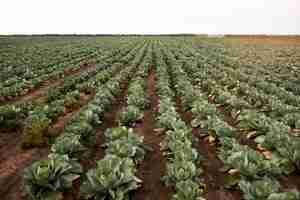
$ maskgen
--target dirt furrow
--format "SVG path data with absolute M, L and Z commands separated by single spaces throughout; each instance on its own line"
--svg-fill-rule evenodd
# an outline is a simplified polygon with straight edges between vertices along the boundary
M 0 160 L 0 164 L 7 156 L 3 153 L 1 153 L 2 152 L 6 152 L 10 145 L 16 147 L 18 143 L 19 143 L 21 138 L 20 135 L 22 134 L 21 131 L 22 130 L 16 130 L 14 131 L 10 131 L 0 132 Z
M 151 70 L 147 82 L 147 93 L 150 98 L 150 108 L 144 112 L 144 117 L 142 121 L 136 125 L 135 129 L 137 133 L 144 137 L 144 143 L 153 149 L 153 151 L 147 152 L 146 157 L 138 168 L 138 176 L 143 182 L 142 187 L 138 189 L 135 193 L 133 197 L 134 200 L 165 200 L 170 199 L 172 191 L 171 187 L 166 187 L 160 179 L 165 175 L 166 167 L 166 161 L 160 149 L 160 144 L 163 139 L 163 135 L 158 135 L 155 131 L 155 115 L 158 111 L 158 104 L 159 98 L 156 93 L 156 85 L 155 74 L 154 70 Z

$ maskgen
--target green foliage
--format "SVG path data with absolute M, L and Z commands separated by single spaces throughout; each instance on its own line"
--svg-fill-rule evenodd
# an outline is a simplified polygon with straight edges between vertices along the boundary
M 50 154 L 48 159 L 35 162 L 29 167 L 25 169 L 24 174 L 24 188 L 27 195 L 33 200 L 58 200 L 60 197 L 62 192 L 72 187 L 72 182 L 79 177 L 82 172 L 80 164 L 73 160 L 69 159 L 67 155 L 62 155 Z
M 143 110 L 144 109 L 145 109 L 149 106 L 149 102 L 147 99 L 147 95 L 145 89 L 144 80 L 140 78 L 138 78 L 130 84 L 130 86 L 128 90 L 127 103 L 129 105 L 135 106 Z
M 207 121 L 204 124 L 203 122 L 203 126 L 207 128 L 207 129 L 211 131 L 211 132 L 214 137 L 217 136 L 220 138 L 229 137 L 233 137 L 235 136 L 235 132 L 232 127 L 228 125 L 228 124 L 218 117 L 216 116 L 209 116 Z
M 53 102 L 48 105 L 50 106 L 45 106 L 48 108 L 44 111 L 46 111 L 46 114 L 49 119 L 55 119 L 59 117 L 60 116 L 65 113 L 65 109 L 64 102 L 63 100 L 56 100 L 58 101 L 53 101 Z
M 0 126 L 3 128 L 11 129 L 15 129 L 22 126 L 24 118 L 26 117 L 28 113 L 33 107 L 33 105 L 29 104 L 23 104 L 19 105 L 8 105 L 0 106 Z
M 193 127 L 197 127 L 200 126 L 201 122 L 202 121 L 207 120 L 207 118 L 208 116 L 217 115 L 217 110 L 215 106 L 207 102 L 209 101 L 205 100 L 198 99 L 198 100 L 193 103 L 192 106 L 192 110 L 191 108 L 192 113 L 196 116 L 191 123 Z
M 106 70 L 101 73 L 98 73 L 95 78 L 97 82 L 101 83 L 102 84 L 103 84 L 108 81 L 111 76 L 111 74 L 107 71 Z
M 298 191 L 294 190 L 292 191 L 280 193 L 273 193 L 270 195 L 269 196 L 267 200 L 296 200 L 300 199 L 300 193 Z
M 221 139 L 221 147 L 219 156 L 224 163 L 226 165 L 230 167 L 238 170 L 240 174 L 248 178 L 258 178 L 264 175 L 278 175 L 282 173 L 282 170 L 276 166 L 276 163 L 270 161 L 265 159 L 262 155 L 247 146 L 242 145 L 238 144 L 235 139 L 227 138 Z
M 300 113 L 289 113 L 287 114 L 281 119 L 283 123 L 284 123 L 289 126 L 297 129 L 300 129 Z
M 133 159 L 136 163 L 141 162 L 144 158 L 147 150 L 152 150 L 143 144 L 143 137 L 138 136 L 136 133 L 134 133 L 132 129 L 124 127 L 118 127 L 116 128 L 108 129 L 105 133 L 106 138 L 106 142 L 103 146 L 107 147 L 106 152 L 107 155 L 115 155 L 121 158 L 129 158 Z
M 160 115 L 158 117 L 158 122 L 160 126 L 166 129 L 173 129 L 173 125 L 176 124 L 180 117 L 179 116 L 171 100 L 172 99 L 166 98 L 160 101 L 159 107 L 159 111 Z
M 54 101 L 61 98 L 62 94 L 61 95 L 61 91 L 56 88 L 50 88 L 47 92 L 47 101 L 50 102 Z
M 172 200 L 206 200 L 200 196 L 203 194 L 203 189 L 200 188 L 199 183 L 189 180 L 186 181 L 181 181 L 177 183 L 176 184 L 175 189 L 176 187 L 176 193 L 172 196 Z
M 266 135 L 262 143 L 262 146 L 268 149 L 273 149 L 277 151 L 283 158 L 287 158 L 293 163 L 300 169 L 300 152 L 299 148 L 300 142 L 300 138 L 293 136 L 292 137 L 289 133 L 290 128 L 281 123 L 277 122 L 276 123 L 270 124 L 270 129 L 268 133 Z
M 82 145 L 80 141 L 80 137 L 81 136 L 70 133 L 71 134 L 64 134 L 60 136 L 56 139 L 54 144 L 51 147 L 51 152 L 55 154 L 66 155 L 67 155 L 71 158 L 78 158 L 84 150 L 87 150 Z
M 13 105 L 9 106 L 11 105 L 4 105 L 6 106 L 1 106 L 0 109 L 0 123 L 1 125 L 6 127 L 6 126 L 10 124 L 10 122 L 8 121 L 13 121 L 17 119 L 18 115 L 21 111 L 21 109 Z
M 107 155 L 105 158 L 97 162 L 97 167 L 88 171 L 86 175 L 86 180 L 82 184 L 80 188 L 80 192 L 82 196 L 86 199 L 93 198 L 99 200 L 103 199 L 107 199 L 130 200 L 129 193 L 130 192 L 137 189 L 142 181 L 135 176 L 136 170 L 134 162 L 128 158 L 120 158 L 114 155 Z
M 162 178 L 166 185 L 169 185 L 177 183 L 181 181 L 192 180 L 196 181 L 198 176 L 199 176 L 201 171 L 197 169 L 196 165 L 191 161 L 183 161 L 175 160 L 171 163 L 167 163 L 166 175 Z
M 109 142 L 114 141 L 120 139 L 124 137 L 131 137 L 131 136 L 135 137 L 137 136 L 133 133 L 133 129 L 132 128 L 128 128 L 125 126 L 118 126 L 120 127 L 110 128 L 112 129 L 107 129 L 104 134 L 105 134 L 105 137 L 108 143 Z
M 259 199 L 276 200 L 298 200 L 300 197 L 300 195 L 298 191 L 294 190 L 280 193 L 280 186 L 279 182 L 273 179 L 267 178 L 265 177 L 260 180 L 249 182 L 244 180 L 240 181 L 239 186 L 241 190 L 242 190 L 244 194 L 244 198 L 247 200 L 255 200 Z
M 192 147 L 193 136 L 192 135 L 191 130 L 187 129 L 180 128 L 180 129 L 171 130 L 167 131 L 165 140 L 161 143 L 161 146 L 163 150 L 167 150 L 168 151 L 163 153 L 166 155 L 172 159 L 170 160 L 174 160 L 189 161 L 198 162 L 200 158 L 198 153 L 197 150 Z
M 27 148 L 28 147 L 41 146 L 45 144 L 47 142 L 45 138 L 44 137 L 44 133 L 47 129 L 51 121 L 45 114 L 41 113 L 42 114 L 35 114 L 26 119 L 25 125 L 23 133 L 23 137 L 22 146 Z
M 105 154 L 112 154 L 122 158 L 131 158 L 135 160 L 135 162 L 139 162 L 143 160 L 145 156 L 146 153 L 143 147 L 143 144 L 139 142 L 141 141 L 136 141 L 124 139 L 120 139 L 106 144 L 107 148 L 105 152 L 107 153 Z
M 246 111 L 242 111 L 239 117 L 239 122 L 238 126 L 243 129 L 255 130 L 256 131 L 256 135 L 261 135 L 266 133 L 269 129 L 269 125 L 271 121 L 262 113 L 259 113 L 255 111 L 249 110 L 244 110 Z
M 85 121 L 77 121 L 75 122 L 74 122 L 70 125 L 66 127 L 65 131 L 66 133 L 70 133 L 81 136 L 80 137 L 80 142 L 85 145 L 88 146 L 93 146 L 95 143 L 95 134 L 96 134 L 95 130 L 92 125 L 91 125 Z
M 249 182 L 242 180 L 239 184 L 240 189 L 242 190 L 244 194 L 244 198 L 247 200 L 267 199 L 273 193 L 274 193 L 278 192 L 280 187 L 279 183 L 275 180 L 268 178 L 264 178 L 264 179 L 256 181 Z
M 73 91 L 67 94 L 67 95 L 64 100 L 64 103 L 65 107 L 73 109 L 79 106 L 80 100 L 80 92 L 78 90 L 74 90 L 76 91 Z
M 120 113 L 119 120 L 120 125 L 124 125 L 129 126 L 138 121 L 142 119 L 143 117 L 143 113 L 138 107 L 134 106 L 128 106 Z

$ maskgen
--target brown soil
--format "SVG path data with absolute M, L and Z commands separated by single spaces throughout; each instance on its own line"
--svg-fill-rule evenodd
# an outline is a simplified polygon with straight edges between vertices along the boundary
M 23 170 L 33 162 L 36 160 L 39 160 L 46 157 L 48 154 L 48 148 L 39 149 L 22 150 L 19 146 L 17 152 L 16 156 L 9 157 L 3 162 L 1 162 L 0 171 L 0 184 L 1 186 L 0 191 L 1 199 L 6 200 L 18 200 L 23 199 L 22 184 L 22 180 Z M 7 149 L 17 149 L 14 145 L 12 147 L 8 146 Z
M 293 173 L 287 176 L 283 176 L 280 178 L 280 182 L 282 187 L 287 190 L 294 189 L 298 189 L 296 190 L 300 191 L 300 171 L 298 170 Z
M 5 157 L 7 157 L 7 154 L 1 152 L 7 152 L 8 147 L 7 146 L 7 145 L 16 146 L 18 143 L 20 139 L 21 132 L 20 131 L 16 131 L 2 132 L 1 130 L 0 135 L 0 163 L 2 162 Z
M 171 198 L 172 188 L 164 186 L 164 185 L 161 179 L 166 173 L 166 160 L 162 154 L 160 148 L 160 144 L 163 139 L 163 135 L 158 135 L 155 131 L 155 114 L 158 110 L 158 102 L 159 98 L 156 93 L 155 85 L 156 83 L 155 77 L 155 73 L 152 69 L 148 77 L 147 86 L 147 93 L 150 98 L 150 108 L 144 112 L 144 117 L 141 123 L 138 123 L 134 129 L 137 133 L 144 137 L 144 143 L 153 149 L 153 151 L 148 151 L 145 158 L 141 164 L 138 168 L 138 177 L 143 181 L 142 186 L 134 193 L 133 200 L 166 200 Z
M 239 44 L 261 45 L 300 45 L 300 37 L 298 36 L 265 36 L 267 35 L 254 36 L 248 35 L 244 36 L 240 36 L 236 35 L 238 36 L 229 36 L 225 37 L 225 41 L 227 42 Z
M 238 139 L 237 137 L 238 142 L 242 145 L 246 145 L 255 150 L 259 150 L 257 149 L 257 145 L 253 139 L 247 138 L 247 134 L 245 133 L 240 132 L 238 135 Z
M 10 159 L 16 156 L 17 154 L 22 153 L 22 149 L 21 149 L 20 145 L 22 141 L 22 133 L 18 131 L 17 132 L 5 133 L 1 133 L 1 136 L 4 136 L 5 140 L 3 141 L 7 141 L 5 143 L 1 144 L 0 151 L 0 159 L 1 167 L 5 161 Z
M 224 166 L 221 160 L 217 156 L 217 151 L 216 144 L 211 144 L 205 139 L 200 137 L 200 130 L 197 128 L 193 128 L 192 131 L 193 135 L 199 139 L 198 143 L 194 147 L 199 150 L 200 155 L 204 156 L 204 160 L 200 161 L 200 166 L 203 170 L 203 173 L 200 178 L 203 177 L 204 183 L 206 186 L 204 197 L 209 200 L 242 200 L 242 195 L 240 191 L 230 190 L 224 188 L 226 174 L 221 172 L 220 169 Z M 180 98 L 177 98 L 176 101 L 177 110 L 178 112 L 186 123 L 188 125 L 190 124 L 193 117 L 191 112 L 185 112 L 182 105 Z

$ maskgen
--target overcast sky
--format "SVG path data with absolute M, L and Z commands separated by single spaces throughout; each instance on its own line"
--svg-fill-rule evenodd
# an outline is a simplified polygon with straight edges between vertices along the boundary
M 140 34 L 147 33 L 199 33 L 222 34 L 226 33 L 243 34 L 300 34 L 300 0 L 146 0 L 54 0 L 0 0 L 0 34 L 25 34 L 58 33 L 65 34 L 70 33 L 93 33 L 136 33 Z

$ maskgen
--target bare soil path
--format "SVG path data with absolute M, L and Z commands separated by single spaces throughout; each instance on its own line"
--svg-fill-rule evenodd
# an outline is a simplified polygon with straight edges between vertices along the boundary
M 172 188 L 165 186 L 161 180 L 161 178 L 165 175 L 166 167 L 166 160 L 162 153 L 160 149 L 160 144 L 163 139 L 163 135 L 158 135 L 155 131 L 156 126 L 155 125 L 155 115 L 158 111 L 158 104 L 159 98 L 156 93 L 156 85 L 155 74 L 154 70 L 151 70 L 148 78 L 147 85 L 147 93 L 150 98 L 150 108 L 144 112 L 144 117 L 141 123 L 138 123 L 134 129 L 135 129 L 137 133 L 144 137 L 144 143 L 153 149 L 153 151 L 147 153 L 145 159 L 138 168 L 138 176 L 143 182 L 142 187 L 138 189 L 135 193 L 133 197 L 134 200 L 167 200 L 171 198 L 171 194 L 173 193 Z

